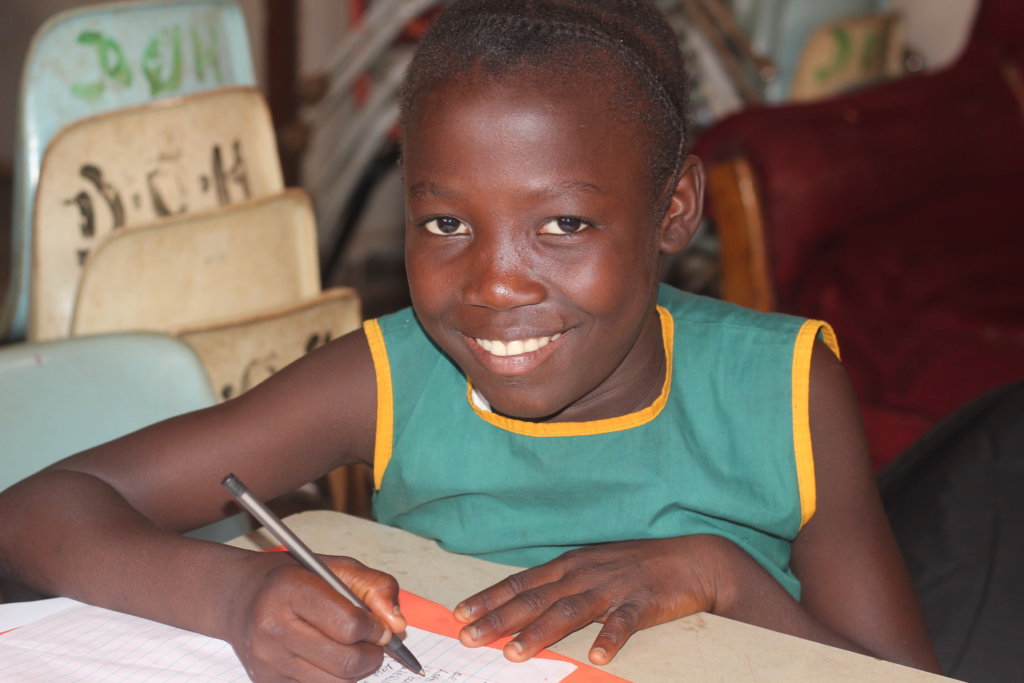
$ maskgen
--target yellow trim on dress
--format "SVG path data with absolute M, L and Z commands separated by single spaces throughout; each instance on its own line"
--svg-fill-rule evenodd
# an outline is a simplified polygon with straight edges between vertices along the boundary
M 493 425 L 511 432 L 527 436 L 546 437 L 586 436 L 627 430 L 650 422 L 662 411 L 667 401 L 671 387 L 673 352 L 674 322 L 670 313 L 662 307 L 658 306 L 666 364 L 665 378 L 661 392 L 657 399 L 648 406 L 640 410 L 623 416 L 583 422 L 564 422 L 542 423 L 519 420 L 483 410 L 476 405 L 472 397 L 473 388 L 471 381 L 467 380 L 467 401 L 479 417 Z
M 393 405 L 393 395 L 390 364 L 380 325 L 375 318 L 364 322 L 364 330 L 370 349 L 375 371 L 377 396 L 376 425 L 373 469 L 375 489 L 380 490 L 383 477 L 392 455 L 394 418 Z
M 824 342 L 838 358 L 840 354 L 836 336 L 832 328 L 826 322 L 815 320 L 806 320 L 798 332 L 794 346 L 792 369 L 792 413 L 795 462 L 801 508 L 801 528 L 810 520 L 816 510 L 816 486 L 813 449 L 809 420 L 810 365 L 815 340 L 820 332 Z

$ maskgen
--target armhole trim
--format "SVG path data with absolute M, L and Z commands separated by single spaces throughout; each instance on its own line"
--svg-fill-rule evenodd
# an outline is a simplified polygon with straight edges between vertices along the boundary
M 797 334 L 794 346 L 792 369 L 792 409 L 793 437 L 795 464 L 801 511 L 800 529 L 813 517 L 816 507 L 816 486 L 813 447 L 810 430 L 809 415 L 810 364 L 815 340 L 819 335 L 836 356 L 839 357 L 838 343 L 833 329 L 826 322 L 815 320 L 807 320 L 802 325 Z
M 377 396 L 376 423 L 373 469 L 374 484 L 375 490 L 379 490 L 392 454 L 394 420 L 393 403 L 393 395 L 390 366 L 382 331 L 376 318 L 364 322 L 364 331 L 368 341 L 375 371 Z

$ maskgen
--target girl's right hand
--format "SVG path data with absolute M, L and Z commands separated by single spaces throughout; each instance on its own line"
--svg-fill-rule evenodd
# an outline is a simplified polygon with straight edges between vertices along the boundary
M 240 592 L 244 599 L 233 612 L 238 616 L 228 628 L 230 642 L 250 677 L 255 681 L 299 680 L 304 681 L 354 681 L 372 674 L 382 664 L 383 646 L 396 633 L 404 632 L 407 624 L 398 610 L 398 583 L 392 576 L 372 569 L 351 558 L 321 556 L 329 568 L 370 608 L 371 613 L 355 606 L 321 579 L 295 562 L 292 558 L 276 553 L 262 553 L 253 558 L 255 572 L 245 574 L 251 582 L 249 590 Z

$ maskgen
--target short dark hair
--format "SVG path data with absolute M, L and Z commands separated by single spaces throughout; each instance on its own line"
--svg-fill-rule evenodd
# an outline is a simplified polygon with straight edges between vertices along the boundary
M 669 180 L 676 180 L 688 147 L 688 79 L 676 36 L 659 10 L 648 0 L 456 0 L 437 17 L 424 37 L 407 72 L 401 93 L 402 123 L 407 123 L 418 95 L 468 71 L 478 69 L 488 76 L 500 77 L 524 66 L 558 70 L 610 63 L 620 69 L 624 77 L 617 85 L 617 106 L 640 120 L 650 135 L 648 158 L 655 197 L 662 195 Z M 606 59 L 594 59 L 595 52 Z

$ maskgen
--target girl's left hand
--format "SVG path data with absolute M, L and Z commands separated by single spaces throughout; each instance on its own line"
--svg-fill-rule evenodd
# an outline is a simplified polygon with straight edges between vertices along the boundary
M 607 664 L 635 631 L 702 611 L 711 611 L 715 603 L 721 543 L 730 544 L 725 539 L 707 534 L 673 538 L 616 542 L 572 550 L 549 562 L 511 576 L 460 603 L 453 614 L 466 625 L 460 632 L 460 642 L 471 647 L 487 644 L 505 635 L 519 634 L 503 648 L 505 656 L 512 661 L 524 661 L 569 634 L 595 621 L 604 624 L 589 653 L 593 664 Z

